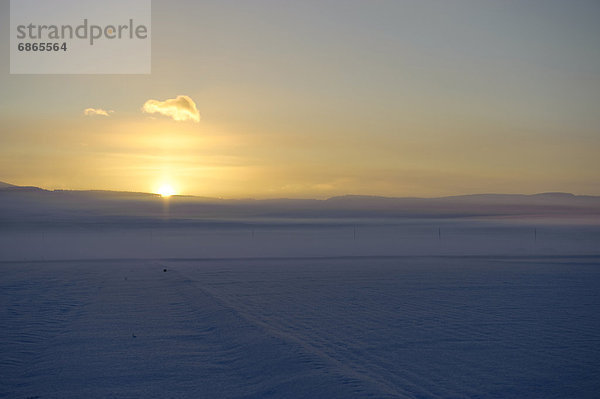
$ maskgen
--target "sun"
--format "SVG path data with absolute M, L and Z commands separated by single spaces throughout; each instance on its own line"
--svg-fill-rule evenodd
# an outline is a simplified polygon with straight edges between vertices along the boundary
M 163 197 L 169 197 L 175 194 L 175 191 L 171 185 L 167 184 L 164 184 L 160 186 L 160 187 L 157 191 L 157 193 L 161 195 Z

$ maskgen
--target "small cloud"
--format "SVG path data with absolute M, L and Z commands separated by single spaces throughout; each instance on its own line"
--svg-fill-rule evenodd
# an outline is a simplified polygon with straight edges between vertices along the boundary
M 160 101 L 151 99 L 145 102 L 142 108 L 142 112 L 150 114 L 157 113 L 170 117 L 176 121 L 184 121 L 191 120 L 197 122 L 201 119 L 195 103 L 190 97 L 183 95 L 179 95 L 173 99 L 168 99 L 164 101 Z
M 115 111 L 112 110 L 106 111 L 106 110 L 98 108 L 99 109 L 91 108 L 86 108 L 83 112 L 85 116 L 94 116 L 96 115 L 107 116 L 107 117 Z

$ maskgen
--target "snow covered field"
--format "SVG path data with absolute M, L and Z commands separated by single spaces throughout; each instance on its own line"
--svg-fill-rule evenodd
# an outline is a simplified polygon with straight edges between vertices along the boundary
M 5 261 L 0 263 L 0 354 L 0 398 L 244 398 L 259 397 L 298 398 L 402 397 L 411 398 L 595 398 L 600 390 L 600 258 L 595 256 L 432 256 L 200 260 Z
M 32 188 L 4 189 L 0 203 L 0 398 L 374 398 L 597 398 L 600 387 L 600 198 L 555 194 L 528 196 L 486 195 L 436 199 L 400 199 L 345 197 L 326 200 L 224 201 L 182 197 L 166 200 L 147 194 L 100 192 L 53 192 Z

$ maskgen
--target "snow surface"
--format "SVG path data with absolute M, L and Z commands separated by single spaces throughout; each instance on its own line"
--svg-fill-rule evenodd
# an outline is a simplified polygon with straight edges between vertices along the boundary
M 0 261 L 0 397 L 7 398 L 496 398 L 597 398 L 600 386 L 600 257 L 594 256 L 529 255 L 425 256 L 192 260 L 124 260 Z
M 322 201 L 304 200 L 227 201 L 180 197 L 167 200 L 141 193 L 83 192 L 51 192 L 35 188 L 11 187 L 0 190 L 0 399 L 121 398 L 599 398 L 600 386 L 600 198 L 555 194 L 537 196 L 491 195 L 435 199 L 397 199 L 349 196 Z

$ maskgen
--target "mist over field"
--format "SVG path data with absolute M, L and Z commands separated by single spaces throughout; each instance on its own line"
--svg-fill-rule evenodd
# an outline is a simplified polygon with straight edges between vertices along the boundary
M 336 197 L 325 200 L 277 199 L 271 200 L 229 200 L 184 196 L 161 197 L 155 194 L 91 191 L 48 191 L 36 188 L 8 187 L 0 189 L 0 201 L 3 211 L 0 216 L 1 260 L 34 260 L 106 258 L 170 258 L 340 256 L 466 255 L 576 255 L 597 254 L 600 214 L 600 198 L 559 193 L 532 195 L 477 195 L 426 199 L 353 196 Z

